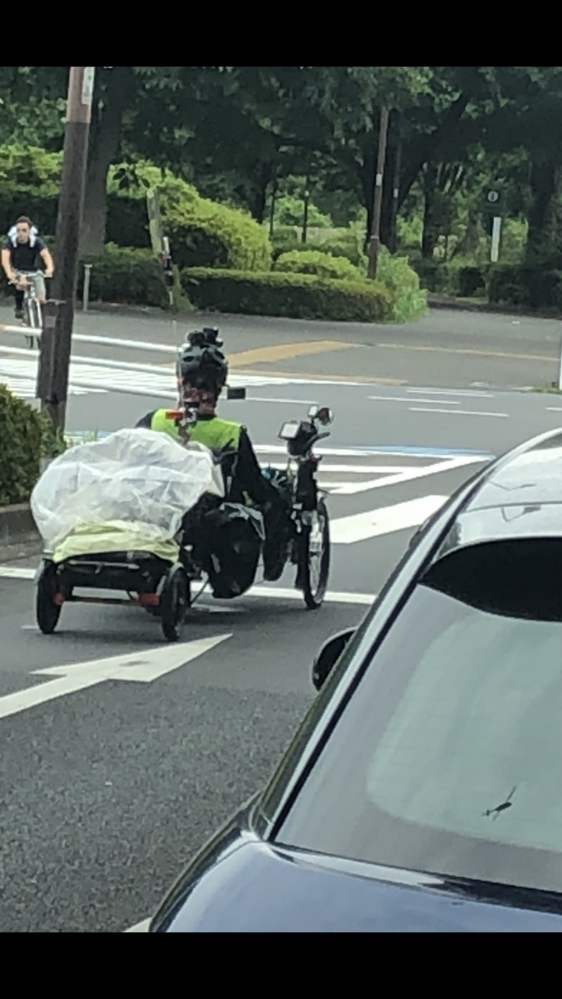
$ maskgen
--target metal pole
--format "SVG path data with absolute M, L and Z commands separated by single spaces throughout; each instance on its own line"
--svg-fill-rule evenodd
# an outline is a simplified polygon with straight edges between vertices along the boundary
M 561 392 L 562 390 L 562 340 L 561 338 L 560 353 L 559 373 L 558 376 L 558 388 Z
M 92 264 L 86 264 L 85 267 L 84 281 L 83 302 L 83 311 L 88 313 L 89 305 L 89 298 L 91 278 Z
M 391 232 L 389 249 L 392 254 L 396 253 L 398 243 L 397 234 L 398 205 L 400 193 L 401 170 L 402 150 L 402 143 L 400 127 L 400 121 L 398 121 L 396 129 L 396 149 L 394 171 L 391 213 Z
M 380 244 L 380 224 L 381 220 L 383 184 L 390 109 L 384 106 L 381 111 L 378 148 L 378 156 L 374 195 L 372 231 L 369 246 L 369 256 L 368 275 L 369 279 L 375 279 L 377 272 L 378 253 Z
M 501 235 L 502 219 L 501 217 L 493 217 L 492 235 L 491 258 L 491 263 L 497 263 L 499 259 Z
M 54 280 L 53 297 L 59 304 L 57 312 L 50 383 L 46 407 L 53 423 L 53 430 L 64 430 L 77 280 L 78 276 L 79 244 L 82 219 L 95 71 L 95 67 L 71 67 L 70 71 L 62 174 L 55 239 L 57 262 Z

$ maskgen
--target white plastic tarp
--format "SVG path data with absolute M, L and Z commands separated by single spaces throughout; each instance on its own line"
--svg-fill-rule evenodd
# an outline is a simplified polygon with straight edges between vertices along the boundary
M 101 440 L 77 445 L 58 457 L 45 469 L 31 496 L 31 510 L 47 551 L 53 552 L 74 533 L 97 535 L 103 525 L 135 525 L 135 535 L 144 538 L 143 551 L 172 540 L 179 530 L 182 518 L 198 501 L 205 492 L 224 497 L 224 485 L 220 468 L 214 464 L 210 451 L 197 443 L 181 444 L 165 434 L 138 428 L 120 430 Z

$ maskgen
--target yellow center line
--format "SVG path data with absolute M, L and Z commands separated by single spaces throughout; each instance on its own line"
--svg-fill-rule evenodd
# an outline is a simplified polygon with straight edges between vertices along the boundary
M 252 365 L 296 358 L 302 356 L 339 351 L 359 347 L 359 344 L 335 341 L 313 341 L 284 344 L 279 344 L 266 347 L 255 348 L 229 354 L 229 361 L 232 368 L 239 368 L 243 365 Z
M 297 379 L 301 382 L 308 381 L 326 381 L 340 383 L 347 383 L 376 384 L 396 386 L 401 386 L 409 384 L 407 380 L 402 379 L 360 375 L 324 374 L 312 374 L 300 372 L 296 373 L 285 371 L 254 369 L 243 370 L 237 369 L 237 375 L 253 377 L 257 375 L 285 378 Z
M 516 359 L 519 360 L 542 361 L 552 362 L 560 359 L 544 355 L 521 354 L 505 352 L 499 352 L 467 348 L 450 348 L 419 345 L 411 345 L 379 343 L 377 346 L 383 349 L 388 349 L 412 351 L 441 352 L 446 353 L 472 355 L 491 357 Z

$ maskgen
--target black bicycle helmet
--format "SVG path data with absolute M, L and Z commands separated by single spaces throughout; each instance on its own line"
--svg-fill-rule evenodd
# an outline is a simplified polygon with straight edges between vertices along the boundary
M 212 328 L 206 328 L 190 333 L 186 338 L 188 342 L 182 351 L 178 361 L 178 375 L 182 384 L 212 392 L 219 393 L 226 383 L 228 375 L 228 363 L 224 354 L 221 349 L 223 344 L 219 337 L 219 330 Z

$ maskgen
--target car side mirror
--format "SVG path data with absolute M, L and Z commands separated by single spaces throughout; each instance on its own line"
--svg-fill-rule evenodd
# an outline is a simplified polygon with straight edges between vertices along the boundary
M 355 633 L 355 629 L 351 629 L 341 632 L 332 637 L 325 643 L 313 664 L 312 677 L 312 681 L 316 690 L 320 690 L 323 686 L 332 670 L 338 661 L 347 645 Z

